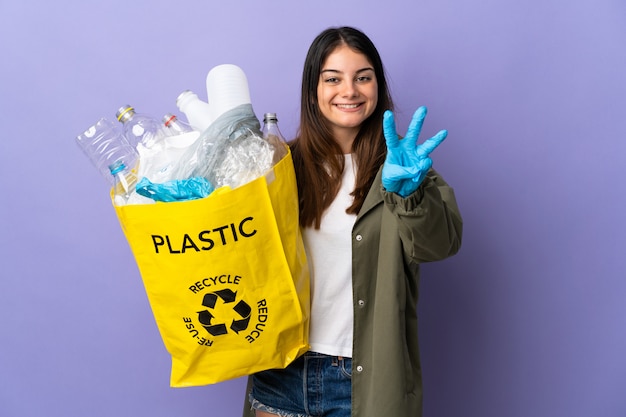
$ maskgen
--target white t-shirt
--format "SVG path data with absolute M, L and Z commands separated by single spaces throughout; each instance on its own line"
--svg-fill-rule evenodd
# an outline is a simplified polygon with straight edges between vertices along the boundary
M 333 203 L 323 214 L 320 229 L 304 228 L 303 237 L 311 273 L 311 295 L 312 299 L 309 342 L 312 351 L 329 355 L 352 357 L 353 320 L 352 269 L 351 234 L 357 215 L 346 214 L 346 209 L 353 203 L 353 197 L 349 194 L 354 190 L 356 171 L 350 153 L 345 156 L 345 166 L 341 187 Z

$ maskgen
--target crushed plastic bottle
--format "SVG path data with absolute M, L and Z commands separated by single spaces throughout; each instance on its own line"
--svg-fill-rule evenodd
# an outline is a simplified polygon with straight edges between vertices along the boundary
M 128 104 L 118 109 L 116 116 L 117 120 L 123 125 L 124 135 L 131 145 L 137 147 L 141 145 L 147 148 L 153 147 L 164 135 L 161 125 L 157 120 L 145 114 L 137 113 L 133 107 Z
M 136 148 L 129 143 L 123 134 L 122 130 L 114 122 L 102 117 L 99 121 L 77 136 L 76 141 L 83 152 L 97 169 L 110 186 L 112 186 L 114 178 L 111 176 L 109 166 L 118 160 L 122 159 L 132 169 L 136 169 L 139 157 Z

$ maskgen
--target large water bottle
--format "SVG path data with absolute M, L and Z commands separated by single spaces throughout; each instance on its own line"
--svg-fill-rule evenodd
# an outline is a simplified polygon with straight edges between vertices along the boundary
M 220 117 L 223 114 L 239 106 L 246 104 L 251 104 L 251 99 L 247 77 L 241 68 L 233 64 L 222 64 L 212 68 L 207 75 L 206 80 L 206 84 L 210 116 L 213 121 Z
M 129 143 L 123 134 L 122 130 L 114 122 L 102 117 L 99 121 L 76 137 L 77 143 L 83 152 L 97 169 L 105 180 L 112 186 L 115 179 L 110 174 L 109 166 L 119 160 L 124 160 L 127 167 L 131 169 L 135 170 L 138 162 L 139 156 L 136 148 Z
M 140 144 L 146 148 L 152 148 L 164 135 L 161 125 L 159 121 L 145 114 L 137 113 L 133 107 L 128 104 L 118 109 L 116 116 L 117 120 L 122 123 L 125 136 L 130 144 L 136 147 Z

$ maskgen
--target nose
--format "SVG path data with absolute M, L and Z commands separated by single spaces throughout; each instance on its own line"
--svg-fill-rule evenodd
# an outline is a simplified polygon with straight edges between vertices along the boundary
M 345 97 L 354 97 L 358 95 L 358 91 L 354 81 L 352 80 L 347 80 L 343 83 L 342 96 Z

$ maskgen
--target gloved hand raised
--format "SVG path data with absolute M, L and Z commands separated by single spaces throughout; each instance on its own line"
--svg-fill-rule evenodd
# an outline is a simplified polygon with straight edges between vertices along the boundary
M 393 113 L 389 110 L 384 113 L 383 120 L 383 130 L 388 150 L 382 173 L 382 184 L 387 191 L 396 193 L 404 198 L 416 191 L 432 165 L 432 161 L 429 155 L 447 136 L 447 130 L 442 130 L 421 145 L 416 144 L 427 112 L 426 107 L 422 106 L 416 110 L 410 123 L 405 137 L 400 140 L 397 134 Z

